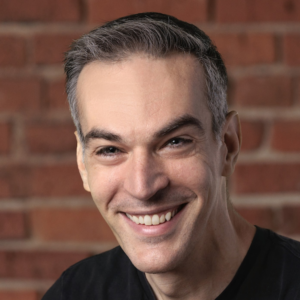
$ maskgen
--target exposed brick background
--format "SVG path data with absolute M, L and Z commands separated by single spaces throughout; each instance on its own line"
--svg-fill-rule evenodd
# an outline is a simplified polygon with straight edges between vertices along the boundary
M 273 149 L 278 151 L 295 152 L 299 152 L 300 150 L 300 122 L 298 121 L 278 121 L 273 123 L 273 131 L 271 136 L 272 140 L 271 141 L 271 145 Z
M 1 264 L 0 269 L 0 278 L 29 279 L 55 279 L 61 275 L 61 270 L 67 268 L 71 264 L 73 264 L 79 260 L 83 259 L 88 256 L 88 253 L 78 252 L 79 253 L 63 252 L 35 251 L 29 250 L 31 251 L 0 251 L 0 260 Z
M 5 291 L 0 291 L 0 298 L 3 300 L 21 300 L 19 299 L 26 300 L 39 300 L 38 295 L 36 291 L 20 290 L 22 291 L 15 291 L 3 290 Z
M 232 94 L 231 103 L 237 106 L 246 107 L 267 107 L 271 106 L 276 107 L 281 107 L 288 106 L 292 105 L 292 97 L 291 78 L 279 76 L 266 77 L 268 76 L 261 77 L 258 76 L 254 77 L 246 77 L 233 81 L 231 89 Z
M 241 150 L 246 152 L 247 151 L 252 151 L 258 149 L 262 144 L 262 143 L 264 136 L 265 127 L 263 122 L 261 121 L 252 121 L 242 120 L 241 122 L 242 134 L 243 134 L 242 139 L 242 145 Z
M 19 211 L 15 212 L 10 211 L 6 212 L 7 211 L 1 211 L 0 214 L 0 237 L 1 239 L 22 238 L 26 238 L 25 219 L 25 215 L 24 213 Z
M 77 261 L 115 246 L 116 240 L 93 204 L 89 194 L 84 191 L 76 165 L 74 127 L 71 120 L 64 90 L 63 54 L 74 39 L 104 22 L 127 14 L 148 11 L 165 12 L 193 23 L 209 34 L 221 53 L 228 68 L 229 78 L 228 101 L 231 108 L 239 112 L 243 134 L 243 141 L 238 163 L 230 185 L 232 201 L 240 214 L 253 224 L 268 228 L 300 240 L 300 41 L 300 1 L 294 0 L 124 0 L 111 1 L 104 0 L 0 0 L 0 300 L 39 300 L 45 291 L 65 268 Z
M 40 1 L 32 0 L 26 0 L 21 3 L 17 0 L 0 0 L 0 8 L 1 6 L 0 19 L 2 21 L 13 21 L 20 22 L 24 21 L 33 22 L 39 21 L 42 22 L 73 22 L 80 21 L 81 17 L 80 6 L 80 0 L 38 0 Z
M 65 80 L 63 79 L 56 79 L 52 80 L 49 80 L 45 85 L 45 91 L 44 89 L 45 95 L 44 102 L 47 109 L 53 111 L 53 110 L 58 111 L 69 111 L 69 108 L 68 104 L 64 87 L 65 85 Z
M 216 0 L 216 21 L 222 23 L 234 23 L 257 22 L 281 22 L 279 21 L 287 22 L 300 21 L 300 5 L 299 1 L 295 0 L 249 0 Z
M 0 108 L 1 112 L 13 112 L 38 111 L 41 107 L 41 81 L 37 78 L 11 78 L 1 78 L 0 85 Z
M 71 42 L 77 38 L 81 36 L 81 34 L 66 34 L 57 33 L 53 34 L 40 34 L 34 37 L 33 44 L 33 62 L 38 65 L 53 64 L 58 64 L 62 62 L 64 53 L 68 48 Z
M 237 66 L 246 66 L 264 64 L 270 64 L 276 62 L 275 42 L 275 38 L 273 34 L 269 33 L 247 32 L 239 32 L 237 33 L 212 33 L 210 36 L 212 40 L 217 46 L 225 62 L 228 67 Z
M 28 148 L 29 152 L 36 153 L 73 153 L 76 146 L 76 141 L 74 138 L 74 133 L 75 129 L 74 125 L 70 122 L 61 122 L 57 123 L 52 121 L 50 122 L 38 121 L 29 123 L 26 127 L 26 131 L 25 135 L 27 139 Z
M 105 22 L 129 14 L 151 11 L 171 14 L 176 16 L 189 22 L 202 22 L 207 20 L 208 16 L 208 0 L 189 0 L 183 1 L 175 0 L 147 0 L 143 1 L 135 0 L 124 0 L 114 4 L 109 0 L 104 0 L 100 1 L 94 0 L 87 0 L 88 4 L 87 9 L 87 18 L 90 23 L 94 23 Z
M 10 147 L 11 141 L 11 124 L 7 122 L 2 122 L 4 123 L 0 123 L 0 138 L 1 136 L 0 143 L 0 153 L 5 154 L 6 154 L 9 152 L 11 145 Z
M 111 231 L 105 221 L 99 217 L 99 211 L 95 208 L 81 208 L 83 207 L 75 209 L 65 208 L 66 209 L 60 208 L 51 209 L 47 208 L 41 209 L 36 209 L 31 212 L 30 217 L 32 230 L 32 234 L 42 240 L 63 241 L 67 240 L 72 241 L 97 241 L 101 240 L 112 241 L 116 241 Z M 48 223 L 52 223 L 51 227 Z M 98 229 L 101 228 L 101 231 Z
M 25 39 L 21 37 L 16 36 L 12 36 L 4 34 L 0 38 L 0 66 L 2 67 L 11 66 L 16 67 L 20 67 L 24 65 L 25 64 L 26 56 L 26 48 Z

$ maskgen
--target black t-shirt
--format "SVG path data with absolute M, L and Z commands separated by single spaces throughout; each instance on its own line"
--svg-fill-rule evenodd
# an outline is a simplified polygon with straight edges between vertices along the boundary
M 256 233 L 246 256 L 238 269 L 236 274 L 231 282 L 216 300 L 284 300 L 300 300 L 300 243 L 296 241 L 281 236 L 269 230 L 257 227 Z M 144 274 L 135 268 L 129 259 L 119 246 L 109 251 L 86 259 L 79 262 L 67 269 L 45 295 L 42 300 L 154 300 L 156 299 L 148 282 Z

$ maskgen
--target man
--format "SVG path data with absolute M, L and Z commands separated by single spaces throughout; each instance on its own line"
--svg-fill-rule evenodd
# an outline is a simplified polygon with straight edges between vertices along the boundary
M 43 300 L 112 299 L 183 299 L 187 300 L 196 299 L 300 299 L 300 243 L 279 236 L 270 231 L 255 227 L 248 223 L 235 212 L 230 202 L 226 185 L 234 169 L 241 143 L 241 135 L 238 113 L 227 111 L 226 96 L 227 79 L 226 70 L 220 55 L 207 36 L 193 25 L 178 20 L 170 16 L 154 13 L 146 13 L 126 17 L 113 21 L 91 32 L 75 42 L 66 56 L 67 91 L 72 114 L 77 130 L 77 162 L 85 189 L 91 193 L 96 205 L 118 240 L 120 246 L 108 252 L 86 259 L 69 268 L 44 296 Z

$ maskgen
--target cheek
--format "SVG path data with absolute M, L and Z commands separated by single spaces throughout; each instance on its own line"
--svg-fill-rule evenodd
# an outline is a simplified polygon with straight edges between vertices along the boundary
M 208 164 L 203 161 L 203 160 L 195 158 L 191 158 L 186 160 L 178 162 L 173 163 L 168 169 L 168 173 L 170 174 L 170 181 L 175 185 L 182 185 L 192 190 L 198 194 L 201 193 L 205 193 L 209 188 L 212 182 L 213 175 L 211 170 Z
M 94 166 L 88 169 L 88 181 L 91 192 L 92 197 L 96 204 L 99 209 L 103 212 L 108 209 L 107 207 L 114 197 L 118 190 L 122 181 L 120 177 L 121 172 L 117 172 L 114 168 L 108 168 L 101 166 Z

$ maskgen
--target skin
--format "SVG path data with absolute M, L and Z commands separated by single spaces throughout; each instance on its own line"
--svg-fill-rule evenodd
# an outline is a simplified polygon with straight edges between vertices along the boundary
M 91 193 L 97 207 L 115 235 L 120 245 L 137 268 L 145 273 L 157 299 L 215 299 L 229 284 L 246 254 L 255 233 L 255 228 L 237 215 L 226 198 L 226 181 L 233 172 L 240 148 L 241 136 L 238 115 L 235 111 L 228 114 L 221 135 L 221 139 L 217 140 L 212 130 L 212 118 L 206 103 L 204 74 L 201 66 L 192 55 L 173 54 L 165 58 L 155 58 L 136 54 L 121 62 L 115 63 L 94 62 L 84 67 L 79 77 L 77 91 L 79 101 L 80 119 L 85 140 L 84 146 L 78 139 L 77 156 L 78 165 L 85 189 Z M 157 231 L 152 234 L 137 231 L 125 214 L 144 214 L 170 209 L 182 204 L 182 210 L 165 231 Z M 186 122 L 180 125 L 179 120 L 193 118 L 199 123 Z

